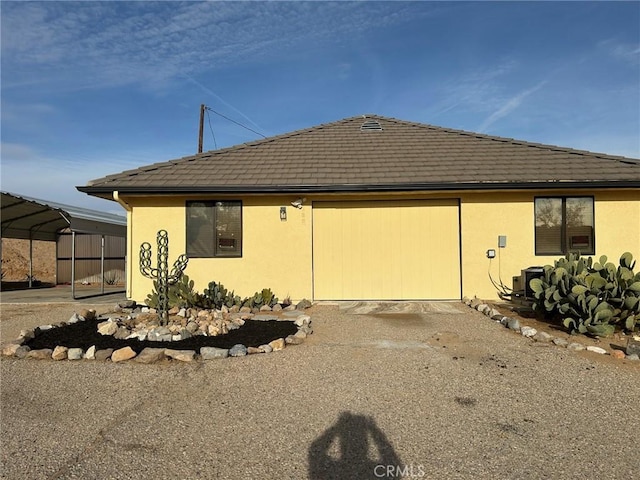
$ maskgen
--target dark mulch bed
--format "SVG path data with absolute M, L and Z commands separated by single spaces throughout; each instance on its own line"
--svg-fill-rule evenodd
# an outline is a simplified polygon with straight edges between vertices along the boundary
M 266 321 L 246 320 L 243 326 L 224 335 L 216 336 L 196 336 L 178 341 L 167 342 L 151 341 L 141 341 L 137 339 L 120 340 L 113 337 L 101 335 L 97 331 L 97 324 L 104 320 L 87 320 L 40 332 L 37 336 L 26 343 L 31 350 L 48 348 L 53 349 L 57 346 L 64 346 L 70 348 L 80 348 L 86 350 L 95 344 L 97 350 L 110 348 L 117 349 L 129 346 L 138 354 L 146 347 L 155 348 L 169 348 L 179 350 L 194 350 L 198 352 L 201 347 L 208 346 L 228 349 L 237 344 L 255 347 L 265 344 L 279 338 L 284 338 L 297 332 L 297 328 L 293 321 Z

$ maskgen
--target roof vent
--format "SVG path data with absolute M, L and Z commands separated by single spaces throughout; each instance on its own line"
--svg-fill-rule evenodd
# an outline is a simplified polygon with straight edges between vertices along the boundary
M 376 120 L 367 120 L 361 125 L 360 130 L 363 131 L 383 131 L 383 129 L 380 123 Z

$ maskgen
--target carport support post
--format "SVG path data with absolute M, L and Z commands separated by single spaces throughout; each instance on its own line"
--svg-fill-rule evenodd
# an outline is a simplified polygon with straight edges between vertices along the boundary
M 31 232 L 30 231 L 29 246 L 29 276 L 28 280 L 29 288 L 32 288 L 33 280 L 33 240 Z
M 72 230 L 72 234 L 71 255 L 72 259 L 71 260 L 71 287 L 72 297 L 75 301 L 76 298 L 75 293 L 75 231 Z
M 104 267 L 105 255 L 105 239 L 104 235 L 101 235 L 101 274 L 102 278 L 101 285 L 101 294 L 104 294 L 105 288 L 104 289 L 105 277 Z

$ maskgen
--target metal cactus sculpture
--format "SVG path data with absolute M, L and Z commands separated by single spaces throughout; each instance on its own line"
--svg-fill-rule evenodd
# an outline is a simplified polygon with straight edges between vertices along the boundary
M 188 257 L 183 254 L 175 261 L 170 273 L 168 269 L 168 234 L 164 229 L 157 232 L 157 268 L 151 268 L 151 246 L 148 242 L 144 242 L 141 246 L 140 251 L 140 271 L 145 277 L 156 280 L 158 293 L 158 313 L 163 325 L 168 324 L 168 312 L 169 286 L 175 284 L 181 277 L 188 263 Z

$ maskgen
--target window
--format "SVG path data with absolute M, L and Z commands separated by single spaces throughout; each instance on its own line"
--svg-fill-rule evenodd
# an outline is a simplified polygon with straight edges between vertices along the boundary
M 595 255 L 594 240 L 594 202 L 593 197 L 539 197 L 534 199 L 535 215 L 535 255 L 548 255 L 565 254 L 570 252 Z
M 238 201 L 188 201 L 186 204 L 187 254 L 191 258 L 206 257 L 242 257 L 242 203 Z

